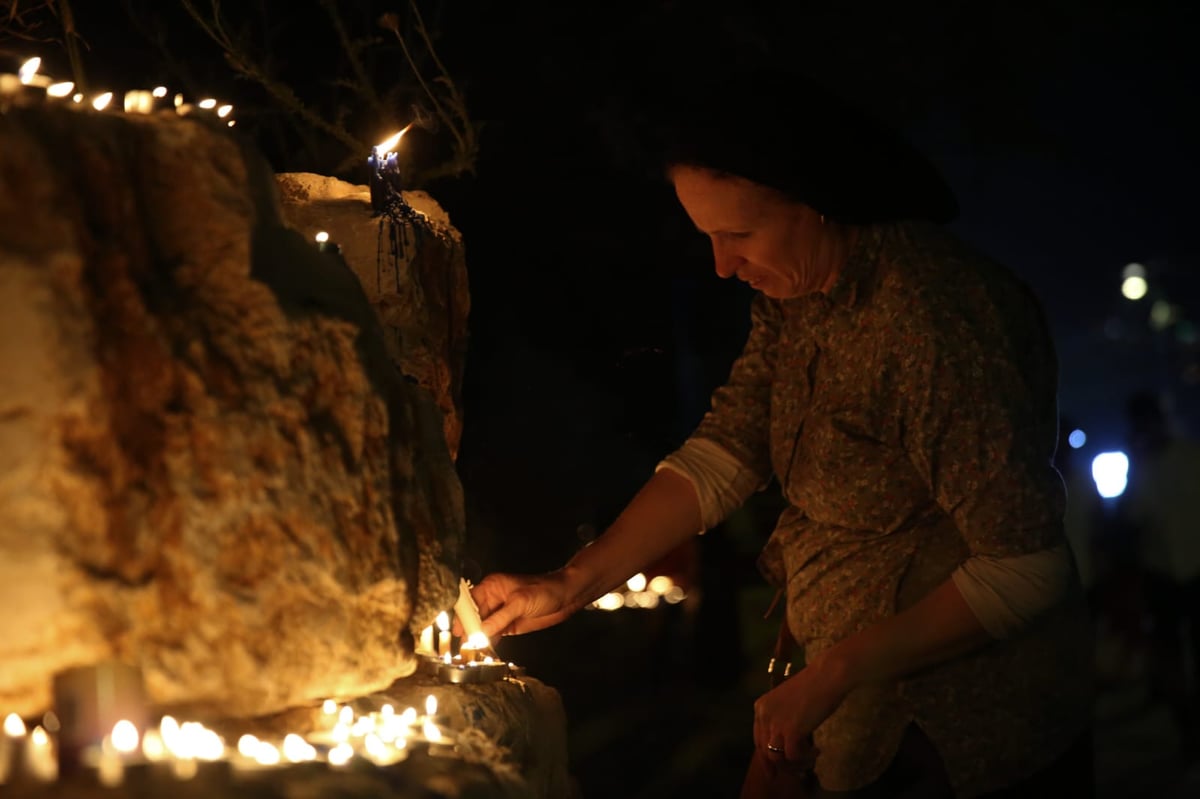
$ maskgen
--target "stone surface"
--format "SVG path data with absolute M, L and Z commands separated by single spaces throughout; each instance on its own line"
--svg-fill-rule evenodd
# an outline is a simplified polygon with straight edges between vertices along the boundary
M 197 118 L 103 114 L 58 107 L 13 110 L 0 116 L 0 519 L 0 707 L 30 716 L 47 707 L 51 675 L 68 666 L 118 658 L 143 668 L 150 698 L 163 707 L 220 708 L 224 715 L 261 714 L 328 696 L 362 696 L 413 670 L 408 626 L 428 624 L 428 608 L 452 605 L 463 526 L 462 498 L 435 401 L 397 373 L 385 335 L 358 280 L 339 258 L 316 252 L 310 238 L 282 225 L 274 177 L 253 150 Z
M 467 321 L 470 305 L 464 250 L 460 236 L 439 204 L 423 192 L 404 192 L 405 199 L 416 212 L 420 224 L 402 230 L 394 254 L 387 220 L 371 216 L 369 188 L 310 173 L 286 173 L 276 176 L 286 221 L 311 240 L 322 230 L 342 249 L 346 261 L 358 276 L 368 298 L 382 321 L 389 353 L 400 370 L 431 392 L 444 416 L 446 438 L 452 455 L 456 455 L 462 431 L 462 380 L 467 344 Z

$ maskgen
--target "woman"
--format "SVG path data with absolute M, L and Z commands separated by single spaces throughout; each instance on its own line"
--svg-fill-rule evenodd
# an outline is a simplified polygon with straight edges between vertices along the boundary
M 693 225 L 711 240 L 717 274 L 743 280 L 758 290 L 747 344 L 700 426 L 679 451 L 669 456 L 602 537 L 555 573 L 536 576 L 491 575 L 474 591 L 490 635 L 526 633 L 557 623 L 696 533 L 715 525 L 774 476 L 788 502 L 759 560 L 766 577 L 786 591 L 787 629 L 805 651 L 805 667 L 755 702 L 755 746 L 769 762 L 807 762 L 815 752 L 813 796 L 957 796 L 1090 794 L 1090 651 L 1086 612 L 1062 529 L 1064 487 L 1051 462 L 1056 441 L 1056 361 L 1037 301 L 1013 276 L 929 223 L 953 215 L 953 199 L 929 166 L 903 145 L 811 86 L 798 93 L 795 78 L 755 72 L 675 103 L 658 126 L 668 176 Z M 709 100 L 737 96 L 736 110 Z

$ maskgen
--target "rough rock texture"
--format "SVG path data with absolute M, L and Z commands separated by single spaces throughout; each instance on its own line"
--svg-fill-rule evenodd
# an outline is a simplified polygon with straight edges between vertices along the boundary
M 318 231 L 325 231 L 342 249 L 346 261 L 356 274 L 383 324 L 388 351 L 401 372 L 432 392 L 444 416 L 446 438 L 452 455 L 456 456 L 462 430 L 462 380 L 467 344 L 467 321 L 470 300 L 462 239 L 438 204 L 423 192 L 404 192 L 405 199 L 417 213 L 421 224 L 407 227 L 394 257 L 385 222 L 371 216 L 369 188 L 310 173 L 285 173 L 277 176 L 284 215 L 289 225 L 312 239 Z
M 317 253 L 309 238 L 282 225 L 273 177 L 260 158 L 225 132 L 194 118 L 105 114 L 59 108 L 18 109 L 0 115 L 0 519 L 0 708 L 32 716 L 48 704 L 50 675 L 68 666 L 118 658 L 142 667 L 151 699 L 163 706 L 219 707 L 227 715 L 257 715 L 322 697 L 364 695 L 413 670 L 408 628 L 416 601 L 443 608 L 453 604 L 463 523 L 461 494 L 434 401 L 395 371 L 381 328 L 359 283 L 338 257 Z

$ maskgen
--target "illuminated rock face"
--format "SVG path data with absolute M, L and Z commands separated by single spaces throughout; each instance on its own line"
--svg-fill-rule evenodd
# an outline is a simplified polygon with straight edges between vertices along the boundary
M 30 716 L 49 705 L 50 676 L 65 667 L 116 658 L 142 667 L 151 699 L 163 706 L 218 708 L 225 715 L 260 714 L 326 696 L 355 696 L 386 685 L 414 668 L 407 631 L 454 602 L 463 525 L 461 496 L 435 400 L 397 371 L 383 330 L 357 278 L 339 258 L 318 253 L 308 238 L 283 226 L 273 177 L 258 156 L 218 129 L 172 115 L 123 116 L 47 108 L 0 114 L 0 607 L 0 707 Z
M 471 302 L 462 239 L 438 204 L 423 192 L 404 192 L 405 198 L 422 222 L 393 241 L 388 227 L 371 215 L 369 188 L 310 173 L 287 173 L 276 176 L 286 222 L 312 240 L 318 232 L 325 232 L 340 247 L 382 323 L 388 352 L 401 372 L 431 392 L 443 414 L 447 443 L 455 457 L 462 434 L 462 378 L 467 346 L 467 319 Z

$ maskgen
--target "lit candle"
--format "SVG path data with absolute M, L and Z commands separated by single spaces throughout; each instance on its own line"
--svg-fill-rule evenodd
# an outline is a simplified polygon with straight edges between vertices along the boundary
M 438 654 L 444 657 L 450 654 L 451 636 L 449 629 L 450 625 L 449 616 L 445 611 L 439 613 L 436 619 L 436 623 L 439 630 L 438 639 Z
M 463 661 L 467 663 L 471 663 L 477 660 L 486 652 L 490 650 L 490 642 L 485 633 L 477 632 L 470 635 L 461 647 L 460 652 Z
M 141 90 L 135 90 L 131 91 L 127 91 L 124 96 L 124 111 L 127 113 L 133 113 L 148 114 L 153 112 L 155 104 L 155 97 L 151 91 Z
M 315 236 L 315 240 L 317 244 L 317 248 L 319 252 L 327 252 L 337 254 L 341 254 L 341 249 L 339 245 L 331 241 L 328 232 L 324 231 L 320 231 Z
M 3 725 L 3 736 L 0 740 L 0 785 L 12 779 L 21 777 L 24 763 L 24 751 L 26 743 L 26 727 L 23 720 L 16 713 L 10 713 L 5 719 Z
M 431 655 L 435 654 L 434 643 L 434 635 L 433 626 L 429 625 L 421 631 L 418 646 L 418 654 Z
M 370 195 L 373 215 L 380 215 L 385 211 L 392 200 L 400 197 L 401 187 L 397 156 L 394 149 L 407 131 L 411 128 L 411 124 L 374 147 L 368 159 Z
M 32 732 L 26 748 L 26 768 L 29 774 L 36 780 L 44 782 L 52 782 L 57 779 L 58 769 L 50 736 L 43 727 L 37 726 Z

